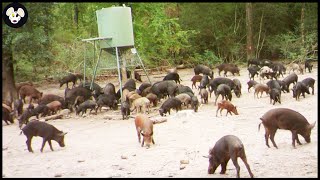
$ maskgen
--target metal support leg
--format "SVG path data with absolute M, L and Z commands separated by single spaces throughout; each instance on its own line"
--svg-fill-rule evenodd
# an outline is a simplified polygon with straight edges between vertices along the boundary
M 91 91 L 92 89 L 93 83 L 96 76 L 97 68 L 100 61 L 102 50 L 101 48 L 100 51 L 97 63 L 96 64 L 93 74 L 93 78 L 91 82 L 90 89 Z
M 137 51 L 136 53 L 139 59 L 140 63 L 141 64 L 146 75 L 148 79 L 150 84 L 152 84 L 152 83 L 148 75 L 143 63 Z
M 117 46 L 116 48 L 116 57 L 117 61 L 118 75 L 120 85 L 119 83 L 120 89 L 121 99 L 121 103 L 123 98 L 122 89 L 122 83 L 120 73 L 121 73 L 120 64 L 118 50 Z

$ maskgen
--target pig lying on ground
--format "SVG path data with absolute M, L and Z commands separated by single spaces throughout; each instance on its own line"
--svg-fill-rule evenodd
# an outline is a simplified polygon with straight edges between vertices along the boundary
M 48 142 L 49 145 L 51 150 L 54 151 L 52 147 L 51 140 L 54 140 L 59 143 L 60 147 L 65 147 L 64 140 L 64 135 L 68 134 L 59 130 L 52 125 L 44 122 L 38 121 L 33 121 L 29 123 L 22 129 L 22 130 L 20 134 L 23 132 L 27 139 L 26 143 L 28 148 L 28 151 L 33 153 L 32 146 L 31 148 L 31 143 L 33 136 L 39 136 L 43 138 L 43 142 L 40 150 L 42 153 L 46 142 Z
M 245 165 L 248 171 L 251 178 L 255 177 L 254 176 L 247 161 L 244 145 L 243 144 L 239 138 L 233 135 L 228 135 L 224 136 L 218 140 L 213 148 L 209 150 L 209 161 L 208 174 L 214 174 L 215 171 L 220 164 L 221 166 L 221 170 L 220 174 L 225 174 L 228 161 L 231 159 L 237 171 L 237 178 L 240 178 L 240 167 L 237 160 L 239 156 L 240 157 Z
M 301 144 L 300 140 L 299 142 L 298 134 L 299 134 L 304 137 L 305 141 L 309 144 L 311 142 L 310 138 L 311 130 L 314 128 L 316 121 L 314 123 L 310 124 L 309 123 L 305 117 L 298 112 L 287 108 L 276 108 L 268 111 L 260 118 L 262 122 L 259 124 L 258 129 L 259 131 L 261 123 L 264 125 L 265 129 L 265 137 L 266 145 L 270 148 L 268 140 L 270 136 L 271 143 L 272 142 L 274 147 L 278 148 L 274 140 L 275 132 L 276 134 L 277 129 L 281 129 L 290 130 L 292 133 L 292 144 L 295 149 L 295 140 L 300 146 Z

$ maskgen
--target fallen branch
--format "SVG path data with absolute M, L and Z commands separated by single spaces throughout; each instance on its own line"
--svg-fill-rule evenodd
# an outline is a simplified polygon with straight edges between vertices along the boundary
M 49 116 L 43 118 L 45 121 L 58 119 L 62 119 L 64 115 L 62 114 L 57 114 Z
M 153 124 L 157 124 L 165 122 L 167 122 L 167 119 L 165 118 L 161 118 L 159 119 L 152 119 L 153 123 Z

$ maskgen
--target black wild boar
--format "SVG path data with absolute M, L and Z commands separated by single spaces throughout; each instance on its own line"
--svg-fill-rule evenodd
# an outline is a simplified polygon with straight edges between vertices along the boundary
M 289 87 L 291 83 L 296 84 L 298 80 L 298 76 L 294 73 L 292 73 L 290 74 L 282 80 L 283 84 L 282 89 L 286 91 L 287 92 L 289 92 Z
M 201 88 L 199 92 L 199 94 L 201 98 L 201 103 L 203 104 L 207 104 L 208 102 L 208 92 L 205 88 Z
M 248 62 L 247 66 L 248 68 L 251 64 L 252 65 L 260 66 L 260 60 L 258 59 L 249 59 Z
M 191 106 L 193 110 L 194 108 L 194 112 L 197 112 L 198 111 L 199 103 L 197 96 L 192 96 L 191 99 Z
M 237 171 L 237 178 L 240 178 L 240 167 L 237 160 L 239 156 L 240 157 L 244 163 L 248 171 L 251 178 L 255 177 L 254 176 L 247 161 L 245 150 L 244 146 L 241 140 L 237 137 L 233 135 L 228 135 L 224 136 L 218 140 L 213 148 L 209 150 L 209 161 L 208 174 L 214 174 L 215 171 L 220 164 L 221 166 L 221 170 L 220 174 L 225 174 L 228 161 L 231 159 Z
M 102 108 L 104 106 L 111 108 L 109 109 L 117 110 L 118 108 L 118 102 L 115 96 L 114 95 L 106 94 L 108 95 L 104 94 L 102 94 L 98 97 L 97 104 L 97 110 L 100 109 L 100 113 Z
M 123 101 L 121 104 L 121 113 L 124 121 L 125 117 L 127 119 L 129 119 L 130 111 L 130 106 L 128 101 Z
M 29 123 L 29 119 L 32 115 L 33 117 L 32 109 L 33 111 L 34 107 L 33 108 L 29 106 L 22 114 L 20 117 L 18 117 L 19 126 L 20 130 L 23 124 L 27 124 Z
M 236 73 L 237 74 L 240 76 L 240 70 L 237 66 L 233 65 L 228 64 L 230 65 L 225 66 L 224 71 L 224 76 L 227 77 L 227 72 L 233 73 L 232 74 L 234 77 Z
M 68 74 L 68 75 L 64 77 L 60 80 L 59 79 L 60 87 L 62 87 L 65 83 L 67 86 L 68 89 L 68 83 L 70 82 L 74 83 L 73 84 L 72 88 L 73 86 L 74 88 L 77 78 L 78 77 L 73 74 Z
M 14 102 L 14 113 L 18 116 L 20 116 L 23 112 L 23 103 L 21 99 L 16 99 Z
M 5 121 L 6 124 L 9 125 L 8 121 L 12 124 L 14 123 L 13 116 L 13 115 L 10 111 L 10 110 L 5 107 L 2 106 L 2 120 Z
M 188 86 L 178 84 L 178 93 L 176 94 L 180 94 L 190 92 L 192 94 L 194 94 L 191 88 Z
M 253 81 L 256 74 L 258 77 L 260 69 L 258 66 L 251 66 L 246 69 L 249 71 L 249 77 L 250 81 L 252 79 Z
M 177 83 L 171 80 L 165 80 L 167 81 L 162 81 L 154 83 L 151 88 L 151 92 L 157 95 L 158 99 L 162 99 L 164 96 L 169 95 L 171 96 L 169 97 L 174 97 L 178 92 L 178 88 Z
M 199 84 L 198 89 L 206 88 L 208 86 L 209 82 L 209 77 L 207 75 L 203 75 L 201 81 L 200 82 L 200 86 Z
M 88 89 L 84 87 L 79 86 L 77 87 L 76 87 L 66 92 L 65 100 L 66 106 L 70 109 L 71 113 L 73 111 L 72 107 L 75 103 L 76 98 L 79 96 L 83 96 L 84 100 L 87 100 L 91 98 L 92 94 L 92 92 Z
M 105 94 L 116 95 L 115 87 L 114 84 L 110 83 L 106 84 L 106 85 L 103 89 L 103 93 Z
M 309 87 L 311 87 L 312 91 L 312 95 L 314 95 L 314 87 L 315 79 L 311 78 L 307 78 L 301 81 L 304 85 L 306 85 L 309 90 Z
M 238 98 L 242 95 L 241 90 L 242 86 L 240 81 L 237 79 L 233 79 L 233 81 L 235 84 L 234 93 L 235 91 L 235 93 Z
M 86 113 L 87 109 L 91 109 L 90 110 L 89 114 L 90 112 L 91 114 L 92 110 L 95 110 L 95 113 L 97 113 L 97 108 L 96 110 L 97 104 L 95 101 L 91 100 L 86 100 L 86 101 L 82 103 L 77 107 L 76 108 L 76 115 L 79 115 L 80 112 L 82 112 L 81 116 L 82 115 L 85 113 Z
M 270 67 L 273 63 L 269 60 L 268 59 L 264 59 L 260 61 L 260 66 L 266 66 Z
M 220 64 L 217 66 L 216 67 L 218 70 L 219 77 L 222 70 L 223 72 L 224 70 L 228 68 L 226 67 L 235 67 L 237 66 L 233 64 L 223 63 L 221 64 Z
M 149 83 L 143 83 L 139 86 L 138 91 L 139 89 L 138 94 L 141 95 L 143 91 L 147 88 L 153 86 Z
M 176 97 L 172 97 L 172 98 L 167 99 L 161 106 L 159 110 L 160 115 L 162 116 L 168 112 L 170 116 L 170 109 L 172 108 L 176 109 L 176 111 L 177 113 L 180 109 L 181 111 L 181 106 L 182 102 L 177 98 Z
M 148 94 L 151 93 L 151 86 L 146 88 L 141 92 L 141 96 L 144 97 Z
M 276 72 L 277 76 L 283 75 L 281 76 L 284 77 L 283 74 L 286 74 L 286 69 L 284 65 L 282 63 L 278 62 L 273 62 L 270 66 L 273 71 Z
M 180 81 L 182 81 L 178 73 L 171 73 L 167 74 L 164 78 L 163 81 L 168 80 L 174 80 L 175 82 L 180 84 Z
M 142 82 L 141 76 L 138 72 L 134 71 L 134 78 L 139 81 Z
M 280 81 L 275 80 L 271 80 L 266 83 L 267 85 L 270 89 L 274 89 L 275 88 L 279 90 L 281 94 L 281 86 L 279 82 Z
M 31 111 L 32 112 L 32 116 L 36 116 L 38 120 L 40 113 L 41 115 L 41 117 L 46 117 L 44 116 L 50 115 L 50 110 L 47 106 L 43 104 L 39 104 L 38 106 Z
M 60 147 L 65 147 L 64 140 L 64 136 L 68 133 L 58 130 L 57 128 L 50 124 L 44 122 L 38 121 L 33 121 L 29 123 L 22 129 L 22 130 L 20 134 L 23 132 L 27 139 L 26 143 L 28 148 L 28 151 L 33 153 L 32 146 L 31 148 L 31 143 L 33 136 L 39 136 L 43 138 L 43 142 L 40 150 L 42 153 L 46 142 L 48 142 L 49 145 L 51 150 L 54 151 L 52 147 L 51 140 L 53 140 L 59 143 Z
M 32 100 L 38 100 L 42 98 L 43 92 L 39 92 L 35 87 L 29 85 L 25 85 L 21 87 L 19 91 L 20 98 L 25 102 L 23 103 L 26 103 L 25 98 L 26 96 L 30 96 L 31 97 L 30 100 L 29 104 L 31 104 Z
M 214 75 L 213 71 L 208 67 L 204 65 L 197 65 L 194 69 L 194 71 L 195 75 L 199 75 L 201 73 L 204 75 L 208 75 L 212 80 L 214 76 Z
M 301 82 L 297 82 L 295 86 L 294 84 L 292 91 L 293 91 L 293 98 L 296 98 L 296 100 L 299 100 L 301 93 L 302 95 L 305 99 L 305 93 L 310 94 L 308 87 L 303 83 Z
M 93 93 L 91 93 L 94 98 L 96 99 L 99 95 L 103 93 L 103 88 L 102 90 L 101 86 L 94 82 L 93 83 L 91 81 L 87 81 L 85 82 L 81 82 L 79 86 L 77 87 L 83 87 L 92 92 Z M 92 87 L 90 89 L 91 84 L 92 83 Z
M 305 117 L 298 112 L 287 108 L 276 108 L 268 111 L 260 118 L 262 122 L 259 124 L 258 129 L 259 131 L 261 123 L 264 125 L 265 129 L 265 137 L 266 145 L 270 148 L 268 141 L 269 137 L 274 147 L 278 148 L 274 140 L 275 132 L 276 134 L 277 129 L 281 129 L 290 130 L 292 133 L 292 144 L 295 149 L 295 140 L 300 146 L 301 144 L 300 140 L 299 142 L 298 134 L 299 134 L 304 137 L 305 141 L 309 144 L 311 142 L 310 138 L 311 130 L 314 128 L 316 121 L 314 123 L 310 124 L 309 123 Z
M 128 89 L 130 91 L 135 91 L 136 89 L 136 82 L 132 79 L 128 79 L 126 83 L 124 85 L 122 89 L 125 90 L 123 89 Z
M 305 73 L 307 68 L 308 68 L 309 73 L 311 73 L 313 65 L 311 64 L 312 60 L 311 59 L 307 59 L 305 62 Z
M 281 105 L 281 91 L 279 89 L 275 88 L 274 88 L 272 89 L 271 89 L 269 93 L 270 95 L 270 103 L 271 105 L 273 99 L 273 102 L 274 100 L 273 105 L 275 105 L 275 102 L 279 102 Z
M 248 87 L 248 93 L 250 89 L 250 88 L 255 86 L 255 85 L 259 83 L 253 80 L 249 80 L 247 83 Z
M 215 92 L 216 99 L 215 100 L 215 106 L 217 101 L 217 100 L 220 94 L 222 96 L 222 100 L 224 100 L 225 97 L 227 101 L 228 100 L 231 101 L 232 99 L 231 89 L 228 85 L 224 84 L 220 84 L 217 88 Z

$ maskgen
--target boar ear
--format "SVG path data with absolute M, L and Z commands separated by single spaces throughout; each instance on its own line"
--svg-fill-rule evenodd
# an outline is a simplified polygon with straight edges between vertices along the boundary
M 310 127 L 308 128 L 313 129 L 315 127 L 316 121 L 308 126 Z

